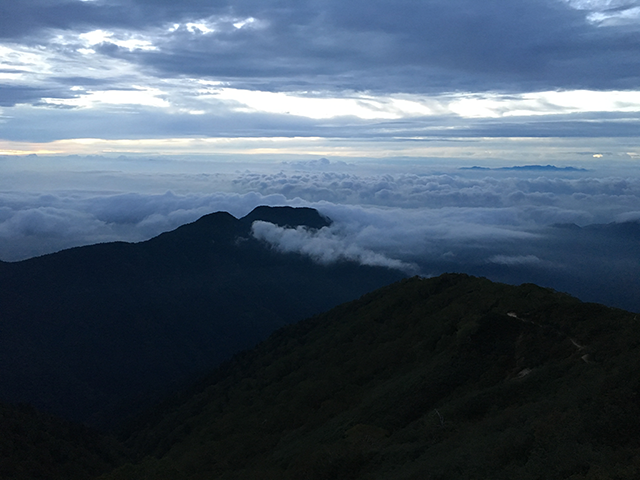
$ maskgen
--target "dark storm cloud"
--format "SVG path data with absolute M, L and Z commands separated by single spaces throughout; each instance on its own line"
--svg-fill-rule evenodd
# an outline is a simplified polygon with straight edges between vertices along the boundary
M 111 15 L 107 14 L 110 9 L 96 3 L 67 0 L 68 1 L 46 0 L 23 0 L 19 1 L 8 1 L 0 3 L 0 38 L 13 39 L 18 39 L 32 36 L 36 37 L 42 34 L 42 30 L 51 28 L 64 29 L 95 24 L 111 23 L 107 20 Z M 113 17 L 111 22 L 116 21 Z
M 15 104 L 32 103 L 36 103 L 43 97 L 49 96 L 54 92 L 51 90 L 24 86 L 6 85 L 0 84 L 0 106 L 9 107 L 17 105 Z
M 137 29 L 174 19 L 200 12 L 213 12 L 217 10 L 206 6 L 208 2 L 193 0 L 187 2 L 161 1 L 135 1 L 101 0 L 88 1 L 76 0 L 21 0 L 19 1 L 8 1 L 0 3 L 0 38 L 36 40 L 43 35 L 43 31 L 54 29 L 68 30 L 73 29 L 108 28 L 112 27 Z
M 75 109 L 71 112 L 61 108 L 51 108 L 34 111 L 25 110 L 2 126 L 2 137 L 20 141 L 46 142 L 59 139 L 90 138 L 117 139 L 142 137 L 147 138 L 158 138 L 168 134 L 173 137 L 188 136 L 215 137 L 241 137 L 263 136 L 267 137 L 308 136 L 312 131 L 317 135 L 335 136 L 339 133 L 348 134 L 348 128 L 335 125 L 324 127 L 314 120 L 298 117 L 257 113 L 224 112 L 224 114 L 191 115 L 186 113 L 165 113 L 149 108 L 139 107 L 135 110 L 101 111 L 93 109 Z M 46 128 L 33 129 L 35 123 L 46 125 Z M 28 97 L 26 92 L 22 100 L 30 99 L 35 100 L 34 96 Z M 58 98 L 63 97 L 64 92 L 57 91 Z M 352 126 L 351 129 L 355 135 L 358 129 Z M 15 97 L 11 97 L 15 103 L 19 103 Z
M 563 88 L 620 89 L 637 87 L 639 78 L 636 59 L 640 56 L 640 30 L 634 26 L 602 27 L 587 21 L 587 12 L 572 8 L 563 0 L 540 0 L 524 2 L 461 0 L 436 1 L 332 0 L 285 3 L 273 0 L 221 2 L 189 1 L 64 1 L 28 0 L 17 2 L 4 2 L 0 12 L 0 33 L 7 38 L 29 37 L 33 42 L 44 41 L 46 31 L 53 29 L 85 31 L 92 29 L 125 29 L 130 33 L 148 34 L 157 50 L 125 49 L 107 41 L 100 48 L 101 52 L 151 67 L 161 76 L 197 76 L 233 81 L 234 85 L 275 90 L 315 88 L 368 90 L 382 92 L 430 92 L 468 90 L 520 91 Z M 188 22 L 209 22 L 212 32 L 186 26 Z M 236 23 L 252 18 L 255 22 L 238 28 Z M 167 30 L 172 24 L 179 25 L 172 31 Z
M 412 141 L 418 136 L 443 139 L 519 137 L 585 137 L 598 138 L 635 137 L 640 129 L 640 113 L 615 113 L 559 115 L 549 116 L 544 120 L 539 117 L 512 117 L 496 119 L 471 118 L 462 120 L 451 117 L 412 118 L 410 122 L 403 120 L 383 122 L 350 118 L 345 119 L 319 120 L 290 115 L 253 112 L 229 112 L 221 105 L 222 112 L 199 115 L 161 111 L 143 107 L 119 111 L 97 111 L 93 109 L 75 109 L 71 111 L 53 108 L 22 112 L 2 126 L 2 137 L 22 141 L 48 141 L 67 138 L 119 138 L 173 136 L 234 137 L 307 137 L 344 138 L 365 139 L 371 142 L 390 139 L 399 144 L 405 139 Z M 37 104 L 41 98 L 73 98 L 68 88 L 42 89 L 28 87 L 0 86 L 0 106 L 30 103 Z M 43 124 L 46 128 L 33 129 L 35 122 Z M 69 79 L 69 84 L 79 83 Z
M 275 8 L 264 2 L 259 8 L 247 2 L 234 3 L 234 12 L 258 18 L 267 25 L 262 29 L 242 29 L 210 35 L 181 35 L 169 40 L 158 52 L 132 52 L 146 63 L 171 74 L 205 75 L 242 81 L 261 81 L 266 88 L 293 88 L 327 82 L 334 88 L 362 88 L 377 91 L 448 91 L 475 89 L 511 90 L 557 88 L 628 88 L 637 86 L 638 75 L 634 60 L 639 52 L 638 32 L 599 29 L 585 21 L 584 13 L 567 7 L 566 3 L 555 1 L 516 2 L 461 0 L 442 2 L 328 1 L 297 3 L 294 8 Z
M 442 137 L 452 136 L 461 137 L 597 137 L 633 137 L 640 128 L 640 113 L 632 112 L 601 112 L 595 113 L 587 112 L 568 115 L 557 114 L 549 115 L 544 118 L 528 116 L 502 118 L 498 119 L 492 118 L 465 119 L 463 125 L 448 122 L 438 125 L 430 119 L 426 119 L 422 125 L 422 132 L 420 120 L 415 121 L 406 135 L 415 135 L 420 133 L 436 135 Z M 396 135 L 402 134 L 402 124 L 398 121 Z

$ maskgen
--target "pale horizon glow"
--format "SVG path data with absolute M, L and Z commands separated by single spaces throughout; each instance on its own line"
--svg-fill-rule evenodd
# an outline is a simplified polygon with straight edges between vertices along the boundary
M 360 158 L 415 157 L 450 159 L 454 161 L 476 161 L 482 163 L 489 159 L 514 163 L 562 164 L 572 163 L 581 164 L 589 159 L 596 160 L 605 158 L 610 161 L 632 162 L 640 158 L 640 137 L 619 147 L 614 140 L 603 138 L 587 138 L 565 139 L 541 138 L 438 138 L 420 137 L 403 139 L 399 142 L 393 139 L 367 140 L 347 140 L 336 138 L 310 137 L 262 137 L 184 138 L 179 137 L 156 139 L 110 139 L 88 138 L 59 140 L 45 143 L 17 142 L 0 141 L 0 156 L 24 156 L 32 154 L 50 156 L 83 155 L 155 155 L 202 155 L 206 156 L 233 155 L 248 157 L 255 155 L 299 155 L 304 157 L 327 156 Z M 600 152 L 604 148 L 606 153 Z

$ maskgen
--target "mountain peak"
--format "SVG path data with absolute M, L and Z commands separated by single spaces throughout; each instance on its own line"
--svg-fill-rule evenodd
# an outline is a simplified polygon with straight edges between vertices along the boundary
M 382 267 L 367 267 L 351 261 L 324 266 L 301 254 L 280 252 L 250 235 L 253 220 L 265 220 L 283 226 L 321 228 L 330 222 L 311 208 L 260 207 L 241 220 L 225 212 L 216 212 L 141 243 L 108 243 L 77 248 L 12 264 L 0 264 L 0 401 L 29 402 L 46 411 L 93 425 L 107 426 L 136 411 L 146 401 L 190 379 L 267 337 L 275 329 L 321 312 L 405 276 L 401 272 Z
M 251 224 L 255 221 L 264 221 L 275 224 L 282 227 L 294 228 L 300 226 L 304 226 L 316 229 L 331 225 L 331 220 L 324 216 L 315 209 L 307 207 L 299 207 L 281 206 L 277 207 L 265 206 L 259 206 L 240 220 L 244 223 Z

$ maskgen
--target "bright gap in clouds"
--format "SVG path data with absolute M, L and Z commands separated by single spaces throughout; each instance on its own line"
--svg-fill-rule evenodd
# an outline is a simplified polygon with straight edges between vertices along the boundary
M 126 34 L 117 35 L 116 33 L 102 30 L 96 30 L 80 34 L 78 38 L 88 47 L 91 47 L 105 43 L 109 43 L 127 49 L 131 51 L 136 50 L 156 50 L 156 48 L 151 41 Z
M 241 18 L 225 16 L 218 17 L 214 16 L 206 19 L 202 19 L 184 23 L 173 23 L 168 29 L 168 33 L 177 33 L 185 31 L 193 35 L 210 35 L 220 31 L 228 31 L 230 26 L 236 30 L 240 30 L 244 28 L 261 28 L 265 26 L 264 22 L 252 17 Z
M 207 91 L 206 95 L 216 99 L 231 103 L 233 110 L 244 112 L 262 112 L 280 114 L 287 114 L 316 119 L 325 119 L 343 116 L 352 116 L 364 119 L 395 119 L 403 117 L 402 110 L 397 108 L 391 99 L 360 95 L 349 98 L 333 98 L 326 95 L 308 96 L 297 93 L 271 92 L 228 88 L 218 88 Z M 426 115 L 431 113 L 430 109 L 415 102 L 405 102 L 415 113 Z
M 129 89 L 96 91 L 88 90 L 86 92 L 77 94 L 74 98 L 63 99 L 59 98 L 42 98 L 43 102 L 48 105 L 76 107 L 77 108 L 97 108 L 108 105 L 134 105 L 161 108 L 170 107 L 170 102 L 162 97 L 166 95 L 165 92 L 155 88 L 148 88 L 137 86 L 133 86 Z M 78 92 L 84 90 L 80 87 L 71 87 L 71 91 Z
M 399 94 L 390 96 L 369 94 L 365 95 L 353 93 L 339 97 L 331 96 L 331 92 L 272 92 L 229 88 L 216 86 L 201 90 L 202 97 L 215 99 L 229 103 L 232 109 L 243 112 L 261 112 L 279 114 L 288 114 L 315 119 L 324 119 L 346 116 L 351 116 L 367 120 L 379 120 L 454 114 L 464 118 L 489 118 L 598 112 L 640 112 L 640 91 L 553 91 L 504 95 L 498 93 L 482 94 L 457 94 L 434 96 Z
M 630 168 L 635 166 L 640 155 L 640 139 L 592 138 L 512 138 L 492 137 L 482 138 L 448 137 L 444 138 L 424 136 L 395 138 L 391 133 L 377 138 L 270 137 L 172 138 L 144 139 L 110 139 L 88 138 L 61 140 L 41 143 L 0 140 L 0 155 L 21 156 L 32 154 L 43 155 L 75 155 L 188 156 L 192 155 L 213 166 L 223 157 L 234 163 L 261 162 L 270 165 L 291 159 L 308 159 L 314 157 L 339 157 L 360 163 L 386 163 L 392 168 L 407 162 L 403 158 L 426 164 L 470 166 L 474 165 L 497 166 L 538 163 L 545 165 L 552 162 L 557 165 L 582 164 L 589 159 L 588 166 L 596 166 L 604 160 L 609 168 L 619 167 Z M 68 159 L 51 160 L 48 164 L 62 171 L 68 170 Z M 129 163 L 136 167 L 144 166 L 145 162 L 132 158 Z M 14 162 L 5 162 L 4 169 L 14 169 Z
M 493 118 L 537 116 L 594 112 L 640 112 L 640 91 L 615 91 L 566 90 L 516 93 L 493 92 L 477 93 L 466 92 L 433 95 L 421 94 L 317 90 L 313 91 L 272 91 L 236 88 L 219 80 L 207 81 L 197 78 L 153 78 L 143 73 L 135 64 L 120 58 L 99 53 L 98 45 L 110 44 L 131 51 L 162 50 L 162 36 L 144 35 L 98 29 L 78 34 L 60 32 L 54 33 L 51 42 L 61 48 L 47 49 L 33 46 L 6 44 L 0 46 L 0 74 L 8 87 L 50 89 L 49 77 L 60 77 L 62 71 L 66 76 L 91 77 L 110 88 L 97 89 L 86 86 L 56 86 L 57 98 L 47 94 L 38 106 L 88 108 L 97 110 L 106 105 L 137 105 L 161 109 L 163 115 L 186 113 L 221 115 L 229 113 L 289 115 L 317 120 L 347 117 L 368 121 L 435 117 L 466 118 Z M 219 18 L 173 25 L 169 30 L 182 31 L 189 35 L 204 35 L 215 34 L 216 29 L 238 30 L 259 27 L 262 23 L 252 17 L 244 18 Z
M 601 27 L 611 26 L 632 25 L 640 23 L 640 8 L 635 0 L 563 0 L 570 6 L 578 10 L 582 10 L 587 12 L 586 19 L 591 23 Z

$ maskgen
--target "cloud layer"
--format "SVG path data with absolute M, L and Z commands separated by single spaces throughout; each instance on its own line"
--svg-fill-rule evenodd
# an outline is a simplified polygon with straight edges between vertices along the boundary
M 137 139 L 313 137 L 349 139 L 481 138 L 486 137 L 634 137 L 640 122 L 640 77 L 635 60 L 640 56 L 640 8 L 635 1 L 533 0 L 526 2 L 460 0 L 408 1 L 299 1 L 289 5 L 271 0 L 154 2 L 140 1 L 26 0 L 0 5 L 0 138 L 12 142 L 49 142 L 64 139 Z M 11 153 L 19 148 L 10 144 L 0 149 Z M 37 151 L 36 145 L 27 145 L 23 152 Z
M 498 84 L 520 91 L 524 88 L 636 88 L 639 77 L 632 60 L 637 37 L 637 5 L 630 1 L 613 12 L 608 2 L 531 1 L 527 2 L 478 2 L 469 0 L 419 2 L 351 1 L 296 2 L 288 7 L 272 1 L 207 2 L 192 0 L 175 3 L 136 1 L 119 2 L 30 0 L 3 4 L 0 27 L 4 40 L 30 46 L 37 42 L 52 42 L 60 53 L 94 54 L 154 69 L 162 76 L 190 76 L 232 81 L 269 91 L 299 88 L 321 82 L 335 89 L 363 89 L 387 91 L 410 91 L 493 90 Z
M 239 170 L 233 162 L 208 167 L 221 173 L 202 173 L 199 163 L 189 166 L 182 160 L 91 159 L 94 170 L 40 173 L 48 159 L 32 159 L 38 172 L 14 172 L 0 181 L 0 260 L 14 261 L 78 245 L 117 240 L 142 241 L 214 211 L 227 211 L 240 218 L 259 205 L 313 206 L 334 221 L 331 226 L 320 230 L 284 229 L 265 222 L 254 224 L 254 235 L 282 251 L 301 253 L 323 263 L 345 260 L 400 269 L 409 274 L 433 275 L 446 271 L 462 271 L 513 283 L 535 282 L 579 295 L 584 298 L 636 309 L 634 289 L 640 288 L 640 270 L 637 231 L 620 223 L 640 220 L 640 181 L 632 168 L 620 169 L 617 175 L 607 175 L 607 170 L 542 168 L 528 169 L 436 169 L 405 162 L 355 163 L 325 159 L 263 163 Z M 80 167 L 87 159 L 76 159 Z M 175 173 L 191 169 L 193 173 Z
M 331 231 L 329 227 L 325 227 L 316 232 L 304 227 L 290 228 L 283 228 L 268 222 L 257 221 L 252 224 L 252 235 L 256 238 L 271 244 L 277 251 L 299 253 L 310 257 L 321 264 L 330 264 L 343 261 L 351 261 L 370 266 L 382 266 L 402 270 L 408 273 L 417 273 L 417 266 L 389 258 L 381 254 L 363 248 L 354 243 L 350 243 L 342 236 Z

